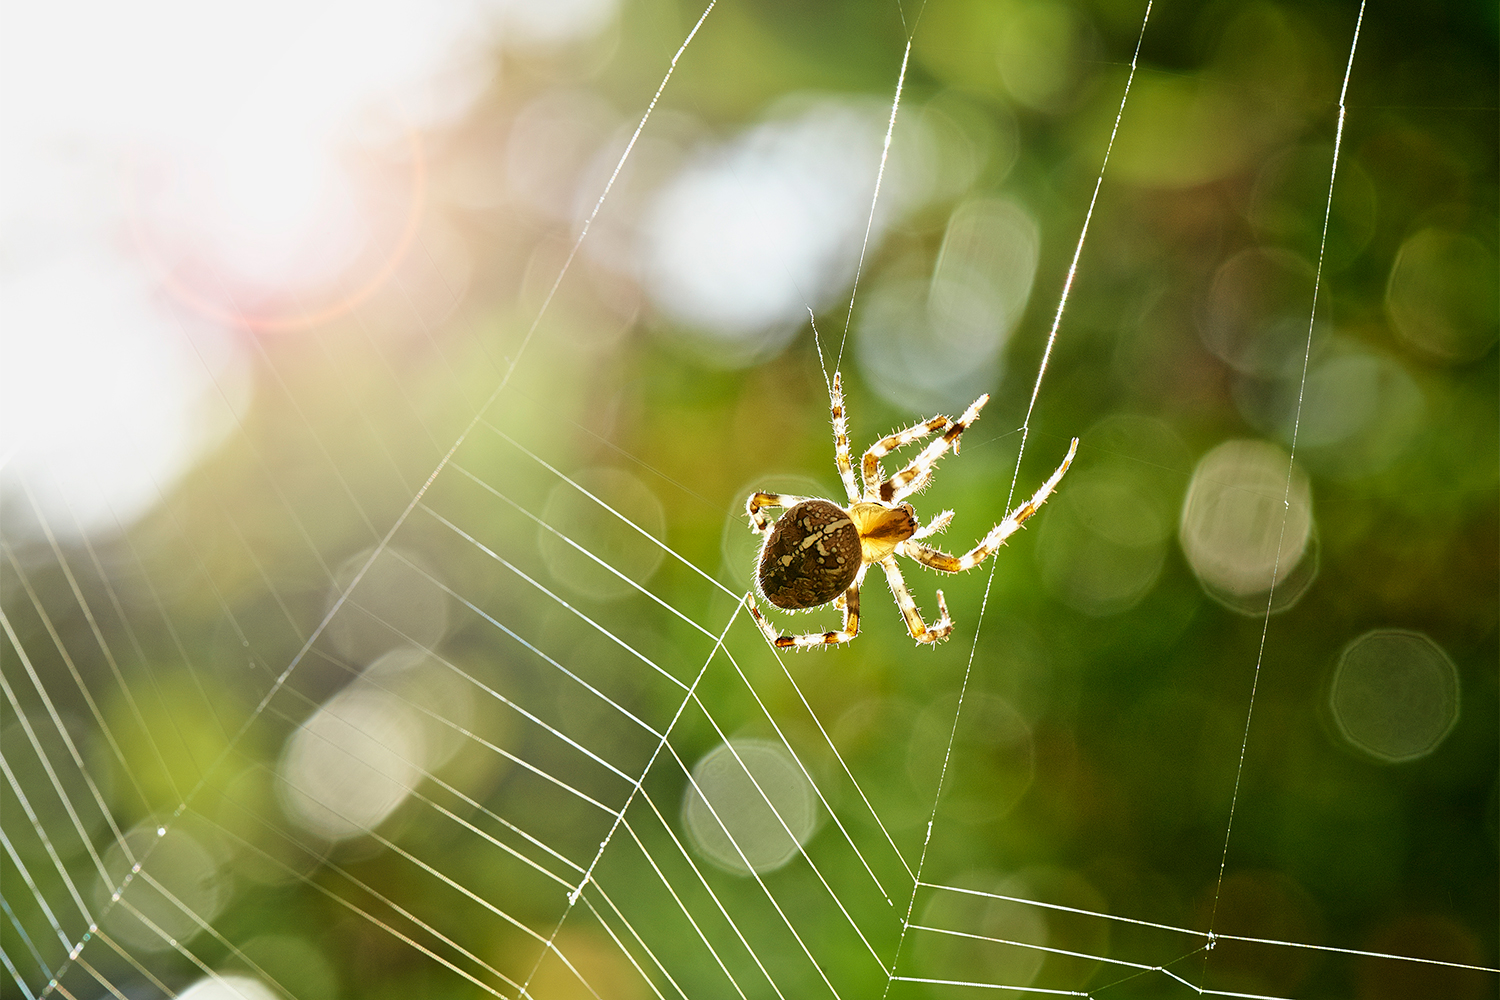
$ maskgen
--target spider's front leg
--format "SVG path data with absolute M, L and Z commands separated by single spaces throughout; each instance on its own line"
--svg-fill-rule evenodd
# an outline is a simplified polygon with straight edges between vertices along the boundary
M 847 417 L 839 372 L 835 370 L 830 387 L 830 410 L 835 443 L 835 454 L 836 464 L 850 504 L 860 499 L 853 472 L 847 426 Z
M 880 467 L 880 460 L 891 452 L 948 427 L 951 421 L 946 416 L 938 415 L 888 436 L 878 441 L 865 452 L 862 462 L 862 476 L 866 500 L 879 498 L 883 472 Z
M 924 448 L 909 465 L 884 481 L 867 487 L 883 502 L 896 502 L 924 488 L 931 480 L 936 462 L 950 449 L 957 455 L 962 433 L 977 420 L 980 412 L 990 397 L 985 393 L 973 402 L 955 422 L 944 419 L 946 430 L 941 437 Z
M 944 531 L 954 518 L 955 512 L 951 509 L 940 512 L 927 524 L 921 527 L 911 536 L 911 540 L 918 540 Z
M 1074 438 L 1065 458 L 1049 479 L 1028 499 L 992 529 L 973 549 L 961 556 L 954 556 L 915 541 L 915 536 L 900 543 L 898 551 L 930 568 L 943 572 L 954 573 L 968 570 L 977 566 L 1022 526 L 1052 494 L 1068 469 L 1076 453 L 1078 439 Z
M 774 646 L 780 648 L 817 648 L 848 643 L 857 636 L 859 624 L 859 589 L 863 571 L 860 576 L 834 603 L 843 609 L 843 625 L 840 631 L 794 635 L 777 633 L 759 609 L 752 594 L 746 594 L 747 606 L 754 620 L 768 641 Z
M 939 614 L 938 620 L 930 628 L 925 624 L 916 605 L 905 584 L 904 579 L 893 556 L 888 556 L 879 562 L 886 574 L 889 585 L 906 622 L 910 636 L 920 644 L 933 644 L 946 639 L 954 629 L 941 589 L 936 592 Z

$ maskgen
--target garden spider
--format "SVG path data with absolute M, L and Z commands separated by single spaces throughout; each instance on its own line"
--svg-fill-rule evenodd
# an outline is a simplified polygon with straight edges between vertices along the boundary
M 822 647 L 850 642 L 858 634 L 860 585 L 871 564 L 880 564 L 912 637 L 920 644 L 938 643 L 954 628 L 941 591 L 937 591 L 939 619 L 928 628 L 906 586 L 894 555 L 899 553 L 939 572 L 955 573 L 975 568 L 1025 522 L 1050 497 L 1074 458 L 1079 439 L 1074 438 L 1063 462 L 1031 498 L 1014 510 L 966 554 L 956 557 L 921 543 L 921 539 L 944 530 L 955 514 L 944 510 L 927 527 L 920 527 L 913 507 L 902 499 L 928 486 L 937 461 L 951 448 L 957 454 L 960 434 L 976 420 L 989 395 L 981 395 L 955 422 L 940 414 L 880 440 L 864 453 L 861 469 L 864 491 L 856 489 L 839 372 L 835 372 L 830 389 L 836 463 L 850 503 L 846 509 L 830 500 L 757 492 L 747 499 L 751 530 L 765 537 L 758 560 L 757 585 L 769 603 L 784 610 L 806 610 L 832 603 L 843 611 L 843 628 L 836 632 L 778 635 L 757 607 L 753 594 L 747 595 L 748 610 L 767 639 L 776 647 Z M 879 461 L 890 452 L 938 432 L 943 435 L 925 447 L 909 465 L 886 479 Z M 770 521 L 761 511 L 771 507 L 789 508 L 778 520 Z

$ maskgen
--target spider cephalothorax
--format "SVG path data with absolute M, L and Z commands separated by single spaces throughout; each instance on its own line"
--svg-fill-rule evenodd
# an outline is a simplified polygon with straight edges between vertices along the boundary
M 1064 461 L 1035 494 L 992 529 L 978 545 L 962 556 L 954 556 L 922 544 L 919 540 L 944 529 L 953 518 L 953 510 L 941 512 L 927 527 L 920 526 L 913 507 L 902 499 L 924 488 L 931 480 L 937 460 L 950 449 L 958 453 L 960 434 L 977 419 L 989 396 L 983 394 L 955 421 L 939 415 L 878 441 L 864 454 L 861 468 L 862 492 L 856 486 L 849 445 L 840 377 L 836 371 L 830 389 L 836 463 L 850 503 L 844 508 L 831 500 L 762 493 L 752 494 L 746 503 L 752 529 L 764 537 L 757 567 L 757 584 L 762 595 L 777 608 L 802 611 L 832 603 L 845 612 L 841 631 L 778 636 L 750 597 L 749 610 L 768 640 L 780 647 L 816 647 L 849 642 L 858 632 L 860 584 L 870 564 L 880 564 L 913 638 L 919 643 L 936 643 L 950 635 L 953 625 L 940 590 L 936 592 L 940 619 L 930 628 L 923 622 L 894 558 L 898 553 L 940 572 L 956 573 L 976 567 L 1024 523 L 1052 493 L 1072 462 L 1078 442 L 1075 438 Z M 928 445 L 908 466 L 886 479 L 879 461 L 890 452 L 941 431 L 943 435 Z M 788 508 L 780 518 L 771 522 L 761 511 L 773 507 Z

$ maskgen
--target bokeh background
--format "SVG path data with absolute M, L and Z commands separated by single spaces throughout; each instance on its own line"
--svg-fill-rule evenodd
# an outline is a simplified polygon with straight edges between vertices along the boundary
M 637 0 L 211 6 L 155 3 L 7 5 L 4 17 L 4 363 L 0 370 L 3 825 L 3 996 L 144 997 L 470 997 L 823 996 L 997 996 L 1004 985 L 1112 997 L 1184 997 L 1203 989 L 1282 997 L 1477 998 L 1497 996 L 1497 719 L 1497 22 L 1493 3 L 1372 6 L 1361 25 L 1331 203 L 1338 106 L 1358 10 L 1354 3 L 1157 2 L 1096 202 L 1091 202 L 1146 11 L 1136 1 L 946 0 L 901 4 Z M 990 392 L 984 416 L 917 503 L 921 517 L 957 510 L 943 544 L 963 550 L 1007 512 L 1033 382 L 1090 204 L 1091 224 L 1014 484 L 1026 496 L 1080 436 L 1078 458 L 1054 499 L 986 568 L 942 583 L 957 629 L 939 649 L 914 649 L 882 581 L 868 580 L 862 635 L 846 649 L 775 657 L 738 605 L 756 554 L 742 508 L 754 488 L 837 497 L 824 370 L 843 370 L 855 445 Z M 936 577 L 913 566 L 907 580 L 931 618 Z M 1215 940 L 1206 931 L 1359 952 Z M 898 81 L 902 96 L 883 171 L 881 156 Z M 829 610 L 787 625 L 832 628 Z

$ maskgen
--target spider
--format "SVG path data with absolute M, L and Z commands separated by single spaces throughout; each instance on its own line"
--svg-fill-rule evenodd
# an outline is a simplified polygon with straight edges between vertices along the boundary
M 1079 442 L 1075 437 L 1063 462 L 1030 499 L 1015 509 L 966 554 L 957 557 L 923 544 L 920 540 L 946 529 L 955 511 L 944 510 L 925 527 L 920 526 L 913 507 L 904 498 L 925 488 L 932 480 L 936 463 L 949 449 L 958 454 L 960 434 L 976 420 L 989 397 L 981 394 L 955 422 L 940 414 L 875 442 L 864 454 L 861 469 L 863 493 L 857 489 L 852 465 L 840 375 L 836 371 L 829 387 L 836 463 L 849 500 L 847 508 L 827 499 L 756 492 L 746 500 L 751 529 L 764 537 L 758 560 L 757 585 L 770 604 L 785 610 L 808 610 L 831 603 L 844 613 L 840 631 L 779 636 L 758 608 L 752 593 L 746 599 L 751 614 L 768 641 L 778 647 L 822 647 L 852 642 L 859 628 L 860 586 L 871 564 L 881 566 L 912 638 L 919 644 L 936 644 L 951 635 L 953 624 L 940 589 L 936 593 L 939 616 L 935 625 L 927 626 L 906 586 L 894 555 L 901 554 L 939 572 L 956 573 L 977 567 L 1047 501 L 1070 466 Z M 900 448 L 940 432 L 941 436 L 927 445 L 905 468 L 886 479 L 880 459 Z M 765 508 L 787 508 L 781 517 L 772 522 L 763 512 Z

